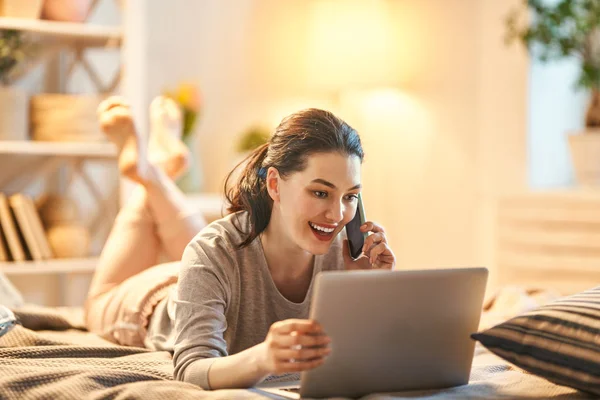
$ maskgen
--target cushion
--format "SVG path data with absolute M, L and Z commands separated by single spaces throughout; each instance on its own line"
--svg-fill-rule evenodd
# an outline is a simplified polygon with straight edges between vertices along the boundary
M 567 386 L 600 396 L 600 286 L 593 289 L 552 302 L 473 335 L 472 338 L 480 342 L 493 353 L 522 369 L 557 384 Z
M 0 337 L 7 333 L 17 324 L 17 320 L 15 316 L 12 311 L 5 306 L 0 305 Z

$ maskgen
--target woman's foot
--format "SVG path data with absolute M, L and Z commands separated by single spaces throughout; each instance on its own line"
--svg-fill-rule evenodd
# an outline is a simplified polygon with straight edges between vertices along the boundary
M 152 102 L 150 106 L 150 124 L 151 124 L 149 144 L 149 158 L 151 162 L 161 167 L 169 177 L 175 180 L 183 174 L 189 166 L 189 151 L 187 147 L 181 140 L 183 122 L 180 107 L 171 99 L 164 96 L 158 96 Z
M 145 136 L 139 135 L 135 128 L 130 108 L 128 104 L 120 96 L 112 96 L 102 102 L 97 109 L 97 113 L 100 127 L 107 136 L 118 148 L 118 161 L 119 169 L 123 175 L 133 180 L 143 184 L 146 180 L 146 176 L 148 168 L 148 161 L 146 155 L 146 146 L 147 140 Z

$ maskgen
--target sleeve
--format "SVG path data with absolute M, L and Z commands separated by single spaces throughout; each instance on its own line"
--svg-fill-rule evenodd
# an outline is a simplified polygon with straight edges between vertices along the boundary
M 218 237 L 212 239 L 201 237 L 191 242 L 184 251 L 178 283 L 175 312 L 174 376 L 176 380 L 192 383 L 209 390 L 208 372 L 213 362 L 219 357 L 227 356 L 227 345 L 223 335 L 228 326 L 225 315 L 231 291 L 225 271 L 235 265 L 231 255 Z

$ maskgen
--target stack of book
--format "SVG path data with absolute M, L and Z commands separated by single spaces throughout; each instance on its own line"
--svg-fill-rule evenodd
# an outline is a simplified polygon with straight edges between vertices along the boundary
M 19 193 L 8 196 L 0 192 L 0 262 L 13 261 L 25 261 L 29 260 L 40 261 L 53 258 L 53 254 L 50 246 L 43 226 L 38 211 L 32 198 L 26 194 Z

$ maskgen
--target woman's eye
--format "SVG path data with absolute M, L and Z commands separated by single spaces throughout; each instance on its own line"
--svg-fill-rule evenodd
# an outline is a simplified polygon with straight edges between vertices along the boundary
M 321 198 L 325 198 L 327 197 L 327 193 L 322 191 L 315 191 L 313 192 L 316 197 Z
M 346 198 L 348 201 L 352 201 L 353 200 L 358 199 L 358 195 L 354 194 L 349 194 L 351 195 L 347 195 Z

